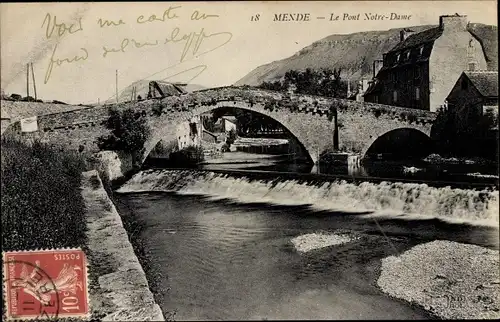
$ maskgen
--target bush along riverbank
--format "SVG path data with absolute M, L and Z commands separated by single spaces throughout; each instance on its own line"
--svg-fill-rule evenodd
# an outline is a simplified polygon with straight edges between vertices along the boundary
M 91 320 L 163 320 L 162 313 L 149 290 L 147 280 L 134 252 L 120 218 L 108 196 L 96 171 L 86 172 L 96 167 L 95 163 L 82 153 L 66 150 L 36 141 L 30 143 L 22 142 L 12 138 L 2 137 L 1 144 L 1 197 L 2 249 L 7 251 L 65 248 L 80 248 L 87 254 Z M 103 164 L 98 170 L 106 170 L 107 165 Z M 71 322 L 79 319 L 66 319 Z M 109 183 L 106 188 L 111 192 Z
M 85 217 L 85 204 L 81 191 L 81 174 L 85 167 L 84 158 L 76 152 L 64 151 L 39 142 L 26 144 L 10 138 L 1 137 L 1 205 L 2 251 L 15 251 L 66 248 L 80 248 L 88 255 L 87 240 L 87 227 Z M 93 268 L 88 267 L 89 280 L 92 280 Z M 71 318 L 66 321 L 80 321 L 79 319 Z
M 86 223 L 84 215 L 85 207 L 83 198 L 80 191 L 81 179 L 81 174 L 85 169 L 85 163 L 83 157 L 76 152 L 63 151 L 39 142 L 34 142 L 30 145 L 8 138 L 2 138 L 1 145 L 1 196 L 2 244 L 4 250 L 23 250 L 44 249 L 68 247 L 84 247 L 86 243 Z

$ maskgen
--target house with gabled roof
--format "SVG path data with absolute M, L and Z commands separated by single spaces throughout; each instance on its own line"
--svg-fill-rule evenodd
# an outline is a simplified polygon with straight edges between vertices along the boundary
M 383 64 L 364 96 L 365 101 L 397 106 L 435 111 L 444 105 L 447 96 L 461 73 L 465 70 L 473 71 L 487 69 L 487 60 L 481 40 L 467 29 L 468 24 L 467 17 L 456 14 L 440 16 L 439 26 L 417 33 L 407 29 L 400 30 L 400 42 L 388 52 L 383 55 Z
M 457 133 L 467 132 L 468 129 L 475 128 L 482 116 L 489 114 L 492 119 L 498 120 L 498 71 L 466 71 L 461 74 L 447 98 L 447 112 L 453 119 Z M 498 121 L 490 125 L 498 128 Z

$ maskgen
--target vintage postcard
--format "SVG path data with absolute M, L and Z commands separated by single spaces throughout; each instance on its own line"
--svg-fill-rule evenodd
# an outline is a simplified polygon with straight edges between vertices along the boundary
M 51 319 L 141 321 L 145 320 L 500 319 L 499 228 L 498 30 L 496 1 L 292 1 L 0 3 L 1 153 L 1 211 L 3 270 L 3 318 L 9 320 Z

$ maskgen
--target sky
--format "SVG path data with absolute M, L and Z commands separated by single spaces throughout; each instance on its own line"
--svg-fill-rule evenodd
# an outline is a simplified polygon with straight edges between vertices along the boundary
M 114 97 L 115 92 L 141 79 L 187 82 L 208 87 L 231 85 L 258 66 L 291 56 L 304 47 L 329 35 L 396 28 L 419 25 L 438 24 L 439 15 L 457 13 L 467 15 L 470 22 L 497 25 L 497 1 L 320 1 L 314 2 L 255 1 L 251 2 L 160 2 L 64 3 L 0 3 L 0 19 L 1 89 L 7 93 L 26 95 L 27 64 L 32 62 L 38 99 L 51 100 L 55 99 L 75 104 L 101 102 Z M 308 13 L 309 21 L 273 21 L 276 14 L 301 14 L 304 19 Z M 366 14 L 390 17 L 382 20 L 365 20 Z M 390 19 L 392 13 L 409 16 L 409 19 Z M 29 73 L 30 95 L 34 97 L 32 77 Z M 331 16 L 339 16 L 339 20 L 330 21 Z

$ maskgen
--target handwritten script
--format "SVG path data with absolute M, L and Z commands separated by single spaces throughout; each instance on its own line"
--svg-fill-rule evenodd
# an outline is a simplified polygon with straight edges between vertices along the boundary
M 117 29 L 124 25 L 131 24 L 138 24 L 137 31 L 142 33 L 139 37 L 124 37 L 115 43 L 103 44 L 101 54 L 95 52 L 99 46 L 93 46 L 94 50 L 85 47 L 75 46 L 75 52 L 70 55 L 62 56 L 58 54 L 58 45 L 62 39 L 72 37 L 76 34 L 85 32 L 81 17 L 76 21 L 69 22 L 49 13 L 45 15 L 41 26 L 45 31 L 45 39 L 54 39 L 59 42 L 54 47 L 46 68 L 44 83 L 48 83 L 54 70 L 65 65 L 78 64 L 83 63 L 93 56 L 104 59 L 117 55 L 122 55 L 134 50 L 180 44 L 178 60 L 174 59 L 163 70 L 165 70 L 214 51 L 224 46 L 231 41 L 233 34 L 227 31 L 208 32 L 205 27 L 199 27 L 199 21 L 220 18 L 217 14 L 201 12 L 197 10 L 188 12 L 185 19 L 198 23 L 195 31 L 187 31 L 175 26 L 166 31 L 164 38 L 160 39 L 145 39 L 145 33 L 138 26 L 148 25 L 157 28 L 163 23 L 168 26 L 167 22 L 174 22 L 183 19 L 182 6 L 170 6 L 158 15 L 154 14 L 138 15 L 132 22 L 125 19 L 108 19 L 104 17 L 100 17 L 94 21 L 99 29 Z M 191 71 L 198 71 L 190 81 L 197 77 L 207 69 L 207 65 L 196 65 L 181 72 L 166 78 L 170 78 Z

